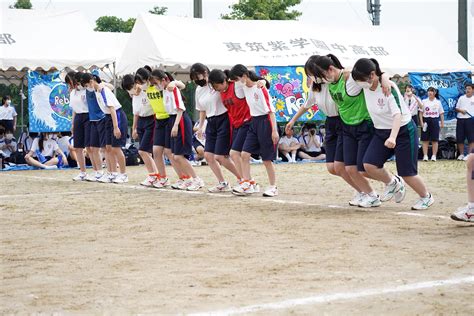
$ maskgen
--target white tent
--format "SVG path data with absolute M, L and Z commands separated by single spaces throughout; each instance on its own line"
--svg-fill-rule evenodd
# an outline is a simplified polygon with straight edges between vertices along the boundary
M 98 67 L 111 66 L 116 61 L 128 38 L 128 34 L 104 33 L 94 32 L 91 26 L 80 11 L 61 12 L 46 10 L 32 10 L 10 9 L 2 11 L 0 29 L 0 75 L 6 79 L 22 77 L 26 70 L 72 69 L 88 69 L 94 66 Z
M 419 30 L 422 37 L 407 36 L 403 34 L 413 34 L 413 30 L 391 29 L 376 27 L 348 26 L 344 28 L 321 26 L 294 21 L 256 21 L 210 20 L 141 14 L 138 18 L 122 56 L 117 63 L 117 74 L 122 75 L 133 72 L 138 68 L 146 64 L 152 66 L 163 66 L 176 69 L 188 67 L 196 62 L 201 62 L 212 68 L 227 68 L 238 63 L 253 66 L 261 65 L 272 66 L 303 65 L 310 55 L 334 53 L 344 65 L 350 67 L 358 59 L 363 57 L 376 58 L 384 70 L 392 74 L 405 74 L 409 72 L 445 72 L 466 70 L 473 71 L 474 67 L 457 53 L 457 49 L 441 38 L 434 32 Z

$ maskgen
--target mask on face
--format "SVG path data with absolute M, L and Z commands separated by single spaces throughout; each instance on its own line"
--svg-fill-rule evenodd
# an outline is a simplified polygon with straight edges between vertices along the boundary
M 13 134 L 6 134 L 5 138 L 7 139 L 5 140 L 12 140 L 13 138 Z
M 198 79 L 200 80 L 195 80 L 194 82 L 201 87 L 204 87 L 207 83 L 208 82 L 204 79 Z
M 357 82 L 357 84 L 360 88 L 364 89 L 368 89 L 373 85 L 368 82 Z
M 95 89 L 90 87 L 86 87 L 86 90 L 90 92 L 94 92 L 95 90 Z
M 6 104 L 7 102 L 7 105 L 10 105 L 11 104 L 11 100 L 7 100 Z
M 144 91 L 148 88 L 148 84 L 146 83 L 141 85 L 141 89 Z

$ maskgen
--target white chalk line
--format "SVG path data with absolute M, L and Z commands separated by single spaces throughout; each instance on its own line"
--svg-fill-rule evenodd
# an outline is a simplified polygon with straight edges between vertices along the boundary
M 37 193 L 30 193 L 16 194 L 0 195 L 0 198 L 4 198 L 21 197 L 25 198 L 37 196 L 42 196 L 46 197 L 54 195 L 78 195 L 87 194 L 89 195 L 93 193 L 98 193 L 109 192 L 105 190 L 96 190 L 91 192 L 89 191 L 73 191 L 57 192 Z
M 445 286 L 462 285 L 460 284 L 474 283 L 474 275 L 466 277 L 462 277 L 442 280 L 438 280 L 412 283 L 408 284 L 382 288 L 367 289 L 351 292 L 340 292 L 316 295 L 307 297 L 285 300 L 278 302 L 251 305 L 240 307 L 233 307 L 225 309 L 206 312 L 202 312 L 189 314 L 194 316 L 213 315 L 236 315 L 255 312 L 264 311 L 286 310 L 300 306 L 312 305 L 331 302 L 335 301 L 346 300 L 397 293 L 409 292 L 417 290 L 428 289 Z
M 213 193 L 198 191 L 191 191 L 168 189 L 164 189 L 150 188 L 138 185 L 115 184 L 101 183 L 95 183 L 101 185 L 109 185 L 109 188 L 118 189 L 122 189 L 126 188 L 128 189 L 143 190 L 153 192 L 168 192 L 180 194 L 200 195 L 204 195 L 221 198 L 234 198 L 247 201 L 258 201 L 279 204 L 289 204 L 322 208 L 328 208 L 346 210 L 351 210 L 364 211 L 371 210 L 375 212 L 377 210 L 367 209 L 358 209 L 357 207 L 334 205 L 326 205 L 314 203 L 310 203 L 294 200 L 284 200 L 272 198 L 258 197 L 249 197 L 235 196 L 231 194 Z M 420 217 L 438 219 L 450 219 L 450 216 L 434 215 L 430 215 L 412 212 L 398 212 L 394 213 L 390 212 L 386 212 L 386 214 L 393 214 L 407 216 Z M 61 179 L 49 177 L 30 176 L 13 174 L 4 174 L 8 176 L 19 177 L 43 180 L 66 182 L 72 182 L 72 180 Z

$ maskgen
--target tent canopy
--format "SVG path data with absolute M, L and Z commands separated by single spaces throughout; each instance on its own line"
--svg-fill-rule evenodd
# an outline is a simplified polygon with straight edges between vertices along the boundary
M 413 30 L 393 29 L 381 27 L 363 26 L 338 28 L 304 23 L 297 21 L 267 21 L 211 20 L 141 14 L 138 18 L 122 55 L 117 64 L 117 74 L 122 75 L 135 72 L 142 65 L 161 66 L 173 69 L 186 68 L 196 62 L 201 62 L 212 68 L 227 68 L 239 63 L 251 66 L 263 65 L 268 66 L 303 65 L 309 56 L 316 54 L 323 55 L 331 53 L 337 56 L 344 66 L 350 67 L 360 58 L 377 58 L 383 70 L 393 74 L 405 74 L 409 72 L 429 72 L 473 71 L 474 67 L 457 53 L 457 49 L 431 30 L 417 30 L 423 36 L 403 36 L 403 34 L 413 34 Z
M 0 28 L 0 69 L 1 76 L 8 79 L 21 77 L 25 70 L 44 70 L 69 68 L 74 69 L 88 69 L 94 66 L 101 67 L 113 64 L 121 53 L 128 38 L 129 34 L 106 33 L 94 32 L 82 13 L 78 11 L 60 12 L 47 10 L 32 10 L 10 9 L 2 13 L 2 21 Z

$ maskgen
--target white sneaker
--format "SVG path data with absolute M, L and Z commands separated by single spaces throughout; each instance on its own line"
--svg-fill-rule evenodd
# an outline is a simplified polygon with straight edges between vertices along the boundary
M 462 161 L 463 160 L 465 156 L 462 154 L 460 154 L 457 158 L 457 160 Z
M 116 176 L 116 175 L 108 173 L 104 173 L 97 181 L 101 183 L 112 183 L 114 180 Z
M 467 161 L 468 160 L 468 156 L 470 155 L 466 155 L 465 157 L 464 155 L 463 161 Z
M 423 161 L 428 161 L 429 160 L 427 155 L 424 155 L 423 157 Z
M 406 193 L 406 186 L 405 182 L 402 177 L 396 176 L 399 180 L 401 184 L 400 190 L 397 192 L 396 192 L 394 196 L 395 200 L 396 203 L 400 203 L 405 199 Z
M 412 206 L 412 210 L 425 210 L 429 208 L 434 202 L 434 198 L 432 196 L 430 192 L 428 196 L 428 197 L 419 198 L 416 202 L 415 205 Z
M 364 196 L 359 204 L 359 207 L 366 208 L 377 207 L 381 205 L 381 203 L 380 199 L 378 195 L 374 196 L 370 196 L 369 194 L 364 194 Z
M 157 177 L 153 175 L 148 175 L 146 179 L 139 184 L 146 187 L 153 187 L 155 183 L 156 182 L 158 181 Z
M 248 181 L 243 181 L 238 187 L 234 188 L 232 192 L 234 195 L 241 196 L 245 196 L 254 193 L 254 186 Z
M 278 195 L 278 190 L 276 186 L 270 186 L 264 191 L 263 196 L 266 197 L 274 197 Z
M 225 182 L 221 182 L 215 186 L 208 189 L 208 190 L 210 193 L 214 193 L 229 192 L 231 189 L 228 183 L 224 181 Z
M 170 182 L 168 178 L 162 177 L 160 179 L 156 181 L 153 185 L 155 188 L 164 188 L 168 186 L 170 186 Z
M 474 222 L 474 208 L 470 208 L 469 205 L 466 205 L 466 206 L 458 208 L 456 212 L 455 212 L 451 215 L 451 219 L 458 221 L 473 222 Z
M 120 184 L 129 182 L 127 174 L 119 174 L 111 181 L 114 183 Z
M 359 206 L 360 203 L 364 197 L 365 194 L 361 192 L 356 192 L 351 200 L 349 201 L 349 205 L 354 206 Z
M 394 178 L 395 182 L 386 186 L 384 191 L 380 197 L 380 202 L 385 202 L 390 200 L 398 193 L 402 190 L 405 192 L 404 184 L 401 179 L 397 176 L 394 176 Z M 399 196 L 399 200 L 401 197 L 401 200 L 397 203 L 399 203 L 403 200 L 405 193 L 403 193 L 403 194 Z
M 71 180 L 76 181 L 86 181 L 87 177 L 88 177 L 87 173 L 83 172 L 81 172 Z
M 186 189 L 189 191 L 196 191 L 200 189 L 204 186 L 204 181 L 198 177 L 191 179 L 191 183 L 188 185 Z
M 58 169 L 58 166 L 57 165 L 54 165 L 50 166 L 45 166 L 44 169 L 47 170 L 53 170 Z
M 256 193 L 260 193 L 260 187 L 258 183 L 254 180 L 252 180 L 254 179 L 250 180 L 250 183 L 253 187 L 253 192 Z
M 432 154 L 431 161 L 435 162 L 436 161 L 436 157 L 437 156 L 433 155 Z
M 182 186 L 185 180 L 180 178 L 181 179 L 176 180 L 178 181 L 170 186 L 174 189 L 175 189 L 179 190 Z
M 87 175 L 86 177 L 86 181 L 91 182 L 97 182 L 99 178 L 100 179 L 103 175 L 103 173 L 101 172 L 96 171 L 94 174 L 95 175 Z

